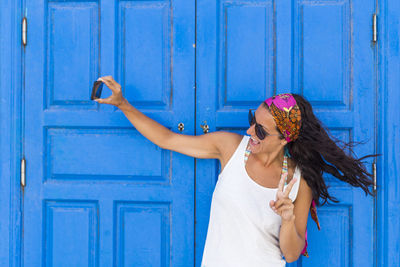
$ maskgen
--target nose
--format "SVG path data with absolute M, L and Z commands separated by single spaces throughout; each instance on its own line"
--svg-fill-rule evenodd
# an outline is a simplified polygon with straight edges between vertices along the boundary
M 247 129 L 246 133 L 251 136 L 253 135 L 254 131 L 255 124 L 254 126 L 254 124 L 252 125 Z

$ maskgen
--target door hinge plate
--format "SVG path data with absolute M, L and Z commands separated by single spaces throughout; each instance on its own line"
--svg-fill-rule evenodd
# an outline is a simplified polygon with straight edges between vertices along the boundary
M 27 19 L 25 16 L 22 21 L 22 32 L 21 30 L 22 36 L 22 42 L 23 46 L 26 46 L 27 44 Z
M 377 15 L 375 12 L 373 15 L 373 25 L 372 23 L 373 29 L 373 38 L 372 40 L 375 44 L 377 41 Z
M 377 163 L 373 162 L 373 167 L 372 165 L 373 169 L 373 182 L 374 184 L 373 187 L 375 193 L 377 189 L 377 177 L 376 172 L 377 174 L 376 168 L 376 164 Z
M 20 177 L 21 181 L 20 182 L 22 187 L 25 187 L 26 183 L 26 161 L 24 157 L 21 161 L 21 179 Z

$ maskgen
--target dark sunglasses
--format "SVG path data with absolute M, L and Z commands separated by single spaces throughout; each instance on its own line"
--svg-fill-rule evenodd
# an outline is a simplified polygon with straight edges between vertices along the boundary
M 255 124 L 255 132 L 257 137 L 261 140 L 266 139 L 264 138 L 268 136 L 281 135 L 279 134 L 270 134 L 264 130 L 264 127 L 256 122 L 255 115 L 254 113 L 254 116 L 252 110 L 255 110 L 253 109 L 249 109 L 248 118 L 250 126 L 253 126 L 251 125 Z

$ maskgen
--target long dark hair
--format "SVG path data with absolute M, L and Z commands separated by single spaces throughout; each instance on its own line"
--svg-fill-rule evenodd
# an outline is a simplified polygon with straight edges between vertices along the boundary
M 323 205 L 328 202 L 328 199 L 336 203 L 340 202 L 328 193 L 328 188 L 322 176 L 324 172 L 328 173 L 341 180 L 355 187 L 360 187 L 365 191 L 366 195 L 376 196 L 375 192 L 370 192 L 369 188 L 373 183 L 373 175 L 367 172 L 362 160 L 366 158 L 378 156 L 380 154 L 367 155 L 361 158 L 357 159 L 351 155 L 355 155 L 352 148 L 356 145 L 363 142 L 344 142 L 329 135 L 318 118 L 314 115 L 311 104 L 302 96 L 297 94 L 292 94 L 294 97 L 300 109 L 302 123 L 299 136 L 295 141 L 289 142 L 286 146 L 292 158 L 300 169 L 302 174 L 302 178 L 306 181 L 308 185 L 312 190 L 313 199 L 320 205 L 320 198 L 324 200 Z M 345 150 L 350 150 L 350 155 L 345 153 Z M 263 101 L 265 107 L 269 110 L 268 105 Z M 284 139 L 283 134 L 280 139 Z M 279 132 L 278 126 L 277 131 Z

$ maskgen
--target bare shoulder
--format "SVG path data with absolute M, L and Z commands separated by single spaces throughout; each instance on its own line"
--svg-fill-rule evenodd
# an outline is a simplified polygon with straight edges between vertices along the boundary
M 305 179 L 301 175 L 300 183 L 297 196 L 296 199 L 293 204 L 294 204 L 294 208 L 295 222 L 297 231 L 302 238 L 304 239 L 307 223 L 308 216 L 312 200 L 312 190 L 307 183 Z
M 312 197 L 312 190 L 303 177 L 302 175 L 300 179 L 299 187 L 295 203 L 297 202 L 297 203 L 301 202 L 300 206 L 301 205 L 304 205 L 305 207 L 309 207 L 311 203 Z
M 180 134 L 172 132 L 165 140 L 163 143 L 162 148 L 170 150 L 187 155 L 192 157 L 206 159 L 219 159 L 221 162 L 225 158 L 227 154 L 239 144 L 242 136 L 238 134 L 224 131 L 216 131 L 205 134 L 193 136 L 189 135 Z

